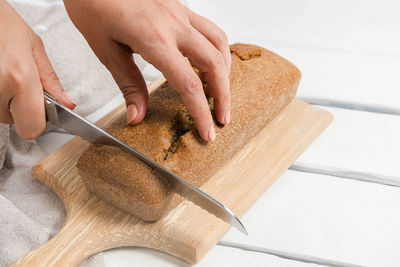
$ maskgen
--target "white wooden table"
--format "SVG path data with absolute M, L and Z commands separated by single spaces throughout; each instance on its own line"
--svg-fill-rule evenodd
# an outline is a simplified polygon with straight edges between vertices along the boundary
M 368 1 L 290 0 L 278 1 L 198 0 L 188 1 L 191 8 L 214 21 L 227 32 L 231 42 L 243 42 L 259 44 L 286 57 L 301 69 L 303 76 L 297 96 L 315 104 L 321 105 L 335 115 L 334 122 L 326 131 L 264 195 L 242 219 L 250 234 L 249 238 L 232 229 L 198 265 L 205 266 L 312 266 L 317 264 L 303 262 L 308 260 L 325 265 L 341 262 L 364 266 L 400 266 L 400 84 L 400 5 L 398 1 Z M 142 248 L 125 248 L 104 252 L 105 266 L 182 266 L 187 264 L 167 254 Z M 50 153 L 71 137 L 56 133 L 49 133 L 39 138 L 39 143 Z M 120 97 L 88 118 L 96 120 L 122 101 Z

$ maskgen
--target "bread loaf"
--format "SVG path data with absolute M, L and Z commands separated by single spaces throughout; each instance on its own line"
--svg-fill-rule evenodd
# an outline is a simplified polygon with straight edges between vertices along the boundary
M 127 126 L 124 115 L 107 128 L 111 134 L 129 144 L 198 187 L 202 185 L 223 165 L 231 158 L 277 114 L 293 99 L 300 79 L 300 72 L 294 65 L 272 52 L 258 46 L 243 44 L 235 44 L 230 46 L 232 61 L 230 77 L 231 95 L 231 123 L 225 126 L 215 124 L 216 132 L 216 141 L 209 143 L 202 142 L 178 94 L 166 83 L 150 94 L 147 113 L 144 121 L 135 126 Z M 168 182 L 135 157 L 109 145 L 91 145 L 81 156 L 77 165 L 78 171 L 89 191 L 115 206 L 146 221 L 154 221 L 160 219 L 182 199 L 177 194 L 172 192 Z M 209 106 L 213 109 L 211 99 Z

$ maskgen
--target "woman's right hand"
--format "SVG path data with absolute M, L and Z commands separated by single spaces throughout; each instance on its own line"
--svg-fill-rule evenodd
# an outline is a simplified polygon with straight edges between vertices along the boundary
M 75 105 L 69 97 L 65 94 L 46 54 L 42 41 L 25 22 L 5 0 L 0 0 L 0 122 L 10 124 L 14 123 L 17 132 L 23 139 L 33 139 L 39 136 L 45 128 L 45 116 L 43 90 L 55 97 L 58 101 L 69 108 L 73 109 Z

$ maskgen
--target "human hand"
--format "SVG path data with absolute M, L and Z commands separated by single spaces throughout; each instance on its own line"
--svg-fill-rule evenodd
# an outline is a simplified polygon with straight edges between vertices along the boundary
M 230 122 L 230 100 L 229 77 L 231 58 L 227 38 L 224 32 L 210 21 L 194 13 L 176 0 L 140 0 L 122 1 L 100 0 L 64 0 L 65 6 L 71 19 L 84 36 L 99 59 L 109 70 L 125 97 L 127 108 L 127 117 L 128 123 L 133 124 L 139 123 L 145 116 L 148 96 L 146 85 L 140 71 L 133 61 L 132 53 L 137 53 L 160 70 L 172 86 L 176 89 L 194 120 L 200 136 L 207 141 L 212 141 L 216 138 L 211 115 L 200 79 L 195 73 L 186 57 L 204 74 L 204 78 L 207 83 L 208 94 L 214 98 L 214 104 L 216 119 L 224 125 Z
M 45 121 L 43 89 L 52 95 L 61 103 L 70 108 L 74 108 L 75 105 L 64 92 L 50 63 L 46 54 L 42 43 L 40 39 L 6 1 L 0 0 L 0 122 L 9 124 L 14 123 L 17 132 L 23 139 L 33 139 L 39 136 L 45 127 Z

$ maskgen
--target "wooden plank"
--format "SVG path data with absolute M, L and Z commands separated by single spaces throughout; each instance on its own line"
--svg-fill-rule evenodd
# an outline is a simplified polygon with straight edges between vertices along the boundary
M 196 265 L 198 267 L 219 267 L 223 266 L 236 267 L 245 266 L 250 264 L 250 266 L 277 267 L 275 266 L 296 267 L 305 267 L 322 266 L 282 258 L 264 253 L 249 251 L 217 245 L 203 258 L 201 262 Z M 185 266 L 189 267 L 190 265 L 181 260 L 162 252 L 145 248 L 131 247 L 115 249 L 109 251 L 103 252 L 104 261 L 106 266 L 110 267 L 161 266 L 169 266 L 173 267 L 180 266 Z
M 237 1 L 219 1 L 206 0 L 197 2 L 191 1 L 190 6 L 196 11 L 210 19 L 222 28 L 228 34 L 230 43 L 239 42 L 244 42 L 257 44 L 276 52 L 296 64 L 302 72 L 302 78 L 297 97 L 318 98 L 392 108 L 400 112 L 400 91 L 398 87 L 398 71 L 400 67 L 400 35 L 398 31 L 400 24 L 400 20 L 395 10 L 399 10 L 396 1 L 386 1 L 384 6 L 378 5 L 373 1 L 365 1 L 361 6 L 357 1 L 335 2 L 327 0 L 307 0 L 299 2 L 286 0 L 272 3 L 250 0 L 246 2 L 247 6 L 257 7 L 250 12 L 241 12 L 244 3 Z M 231 19 L 240 16 L 242 19 Z
M 399 162 L 400 140 L 400 116 L 356 111 L 334 108 L 323 108 L 334 114 L 335 119 L 330 127 L 322 134 L 320 138 L 309 147 L 299 158 L 295 163 L 307 164 L 314 166 L 326 166 L 351 170 L 359 172 L 370 173 L 389 176 L 400 181 L 400 166 Z
M 395 55 L 364 52 L 311 47 L 287 47 L 283 46 L 278 52 L 289 56 L 299 67 L 303 73 L 301 86 L 299 88 L 298 97 L 311 100 L 316 103 L 322 103 L 350 107 L 358 109 L 365 109 L 380 112 L 388 112 L 400 115 L 400 106 L 397 100 L 400 96 L 398 88 L 393 85 L 397 84 L 397 71 L 400 67 L 400 55 Z
M 242 1 L 222 1 L 204 0 L 202 1 L 188 1 L 190 8 L 211 20 L 219 26 L 228 34 L 230 42 L 245 42 L 264 45 L 267 49 L 274 43 L 284 43 L 298 46 L 322 47 L 355 51 L 379 52 L 387 54 L 400 54 L 400 36 L 398 32 L 400 21 L 398 14 L 398 1 L 385 1 L 384 5 L 375 1 L 365 1 L 361 4 L 357 1 L 351 1 L 309 0 L 297 1 L 287 0 L 276 2 L 261 2 L 257 0 L 248 0 L 245 5 L 253 7 L 251 12 L 244 12 Z M 320 67 L 324 67 L 330 62 L 326 62 Z
M 89 256 L 100 251 L 120 246 L 142 246 L 161 250 L 192 263 L 198 262 L 229 229 L 229 225 L 188 201 L 183 202 L 173 210 L 163 219 L 154 223 L 147 223 L 114 208 L 87 191 L 77 173 L 75 166 L 80 154 L 88 145 L 81 138 L 74 138 L 34 167 L 33 174 L 38 180 L 56 192 L 64 202 L 67 214 L 66 221 L 60 233 L 41 247 L 18 261 L 14 266 L 74 266 Z M 330 114 L 299 100 L 294 100 L 232 159 L 201 188 L 224 203 L 241 217 L 251 206 L 333 119 Z M 100 120 L 98 125 L 104 127 L 126 109 L 121 106 Z M 158 85 L 163 81 L 159 80 L 153 87 Z M 265 163 L 266 158 L 270 159 Z
M 242 218 L 243 223 L 248 227 L 249 237 L 242 236 L 231 230 L 227 235 L 223 237 L 222 241 L 239 243 L 244 246 L 255 246 L 295 253 L 308 255 L 366 266 L 377 266 L 396 267 L 400 261 L 398 250 L 400 246 L 400 218 L 398 214 L 400 207 L 400 192 L 399 188 L 343 179 L 330 176 L 299 172 L 289 170 L 272 186 Z

